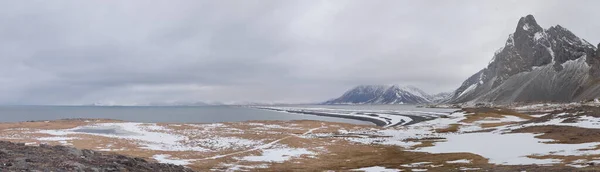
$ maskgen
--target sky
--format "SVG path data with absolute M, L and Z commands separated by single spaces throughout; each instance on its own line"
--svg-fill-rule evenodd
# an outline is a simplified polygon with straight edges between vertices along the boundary
M 513 32 L 520 17 L 530 14 L 534 15 L 540 25 L 545 28 L 559 24 L 595 45 L 600 43 L 600 10 L 600 1 L 590 0 L 561 1 L 555 0 L 521 1 L 513 0 L 491 1 L 469 0 L 444 1 L 440 0 L 341 0 L 337 1 L 303 0 L 209 0 L 173 0 L 165 1 L 143 0 L 85 0 L 31 0 L 27 1 L 0 1 L 0 104 L 35 104 L 68 105 L 97 103 L 126 105 L 171 102 L 223 102 L 227 103 L 254 102 L 303 103 L 319 102 L 336 97 L 356 85 L 371 84 L 387 84 L 414 85 L 430 93 L 453 91 L 468 77 L 487 66 L 496 50 L 503 46 L 509 34 Z

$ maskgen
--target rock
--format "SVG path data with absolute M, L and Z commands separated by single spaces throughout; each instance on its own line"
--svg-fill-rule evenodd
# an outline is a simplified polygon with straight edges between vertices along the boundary
M 0 141 L 0 171 L 143 171 L 168 171 L 173 172 L 178 171 L 187 172 L 192 170 L 186 167 L 169 164 L 153 163 L 147 161 L 141 158 L 134 158 L 121 155 L 111 154 L 104 154 L 90 150 L 81 150 L 69 147 L 61 146 L 52 146 L 43 144 L 39 146 L 26 146 L 23 144 L 18 144 L 4 141 Z
M 66 152 L 67 152 L 72 155 L 79 157 L 80 157 L 84 154 L 83 153 L 81 150 L 74 148 L 68 147 L 64 147 L 66 148 Z

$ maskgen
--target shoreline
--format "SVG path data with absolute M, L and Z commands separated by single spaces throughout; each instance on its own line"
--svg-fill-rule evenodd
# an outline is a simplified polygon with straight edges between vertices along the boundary
M 376 125 L 377 126 L 383 126 L 387 125 L 387 123 L 381 120 L 376 120 L 378 119 L 364 117 L 354 116 L 342 115 L 332 114 L 317 112 L 296 111 L 292 110 L 284 110 L 268 108 L 257 108 L 259 109 L 273 111 L 282 112 L 286 113 L 299 114 L 312 115 L 329 117 L 340 118 L 357 120 L 370 122 Z
M 288 113 L 297 114 L 314 115 L 319 116 L 339 118 L 357 120 L 363 121 L 370 122 L 374 124 L 379 127 L 392 127 L 402 125 L 410 125 L 434 119 L 436 118 L 432 117 L 428 118 L 423 116 L 403 114 L 397 113 L 384 113 L 384 115 L 388 115 L 402 117 L 407 117 L 411 120 L 400 119 L 399 121 L 393 122 L 393 120 L 387 117 L 382 117 L 377 114 L 369 112 L 360 112 L 356 114 L 361 115 L 365 115 L 363 116 L 351 115 L 331 113 L 300 110 L 281 109 L 269 107 L 253 107 L 259 109 L 273 111 Z
M 259 120 L 289 121 L 298 120 L 313 120 L 331 122 L 336 122 L 361 125 L 369 126 L 390 127 L 401 125 L 410 125 L 436 118 L 445 115 L 441 113 L 414 111 L 375 110 L 343 109 L 319 109 L 284 107 L 254 106 L 240 106 L 241 108 L 258 110 L 275 117 L 273 118 L 262 118 L 253 119 L 246 117 L 236 118 L 238 117 L 226 117 L 230 119 L 219 121 L 192 120 L 186 122 L 199 123 L 211 123 L 234 122 L 245 122 Z M 115 117 L 114 115 L 102 116 L 98 116 L 93 114 L 73 115 L 56 116 L 44 117 L 48 119 L 31 120 L 32 115 L 26 114 L 30 117 L 25 117 L 20 120 L 14 120 L 19 118 L 4 120 L 0 120 L 0 123 L 29 122 L 63 120 L 77 119 L 96 120 L 125 121 L 146 123 L 150 122 L 165 123 L 180 123 L 185 121 L 171 120 L 164 120 L 164 117 L 160 117 L 154 120 L 144 119 L 134 119 L 130 117 Z M 279 117 L 271 113 L 284 113 L 291 117 Z M 203 115 L 217 118 L 214 114 L 212 115 Z M 299 115 L 307 117 L 292 117 Z M 202 115 L 195 118 L 200 118 Z

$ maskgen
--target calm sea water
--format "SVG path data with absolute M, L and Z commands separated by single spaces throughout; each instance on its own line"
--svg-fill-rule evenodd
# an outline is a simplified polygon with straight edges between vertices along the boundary
M 316 120 L 336 122 L 341 122 L 357 124 L 372 125 L 372 123 L 363 121 L 310 115 L 293 114 L 242 107 L 232 106 L 213 106 L 191 107 L 187 106 L 177 107 L 125 107 L 117 106 L 113 107 L 93 106 L 0 106 L 0 122 L 17 122 L 35 120 L 51 120 L 73 118 L 100 118 L 113 119 L 136 122 L 162 122 L 185 123 L 203 123 L 226 122 L 236 122 L 254 120 Z

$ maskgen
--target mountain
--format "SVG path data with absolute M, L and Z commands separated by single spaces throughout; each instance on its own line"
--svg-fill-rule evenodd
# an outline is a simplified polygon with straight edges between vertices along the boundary
M 449 103 L 459 103 L 490 102 L 500 104 L 506 104 L 516 102 L 567 102 L 590 99 L 600 96 L 600 54 L 595 46 L 585 40 L 578 37 L 566 28 L 558 25 L 545 29 L 540 26 L 532 15 L 520 18 L 514 33 L 509 35 L 505 45 L 496 52 L 487 67 L 481 70 L 470 77 L 456 90 Z
M 431 96 L 417 88 L 412 86 L 408 86 L 402 87 L 395 85 L 388 86 L 384 85 L 362 85 L 354 88 L 344 93 L 341 97 L 324 102 L 323 104 L 417 104 L 432 103 Z
M 451 99 L 454 94 L 452 93 L 454 92 L 440 92 L 442 93 L 434 94 L 429 96 L 429 101 L 430 99 L 431 103 L 440 103 L 445 102 Z

